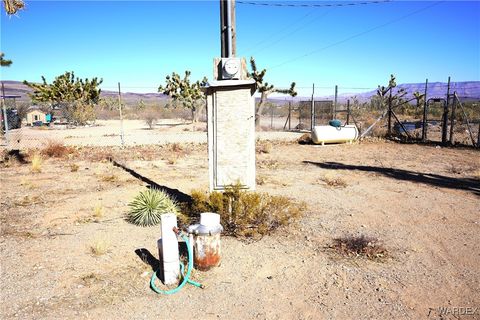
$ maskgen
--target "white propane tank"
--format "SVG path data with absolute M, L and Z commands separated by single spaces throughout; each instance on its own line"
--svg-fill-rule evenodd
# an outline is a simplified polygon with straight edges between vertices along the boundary
M 179 262 L 179 249 L 178 244 L 177 237 L 172 228 L 177 227 L 177 218 L 175 214 L 171 213 L 161 214 L 161 228 L 162 236 L 161 241 L 158 241 L 159 249 L 161 253 L 160 259 L 163 264 L 164 278 L 164 285 L 170 285 L 178 283 L 179 275 L 180 277 Z
M 343 143 L 350 142 L 350 143 L 358 138 L 358 128 L 354 125 L 347 125 L 339 127 L 336 127 L 328 125 L 321 126 L 314 126 L 311 136 L 313 143 L 317 144 L 334 143 Z

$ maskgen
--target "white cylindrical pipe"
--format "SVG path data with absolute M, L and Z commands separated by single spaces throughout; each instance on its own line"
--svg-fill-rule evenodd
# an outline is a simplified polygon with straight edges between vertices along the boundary
M 163 256 L 161 257 L 163 265 L 164 275 L 164 282 L 166 285 L 177 284 L 180 273 L 179 266 L 179 251 L 177 237 L 172 228 L 177 227 L 177 218 L 175 214 L 171 213 L 161 214 L 161 223 L 162 239 L 161 243 Z

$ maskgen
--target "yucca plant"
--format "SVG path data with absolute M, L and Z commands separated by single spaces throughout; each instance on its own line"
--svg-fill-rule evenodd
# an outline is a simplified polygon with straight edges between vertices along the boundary
M 148 189 L 139 193 L 129 205 L 130 211 L 127 213 L 126 220 L 135 225 L 146 227 L 160 224 L 161 220 L 161 215 L 165 213 L 174 213 L 178 215 L 180 214 L 178 204 L 173 200 L 164 192 L 160 190 L 152 188 L 153 189 Z

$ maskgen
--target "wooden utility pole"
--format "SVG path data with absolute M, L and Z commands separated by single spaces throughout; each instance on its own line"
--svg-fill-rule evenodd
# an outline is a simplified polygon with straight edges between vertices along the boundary
M 232 50 L 231 52 L 231 56 L 234 57 L 236 56 L 236 9 L 235 11 L 236 4 L 236 0 L 230 0 L 231 4 L 230 6 L 231 8 L 231 13 L 230 17 L 231 25 L 231 46 Z

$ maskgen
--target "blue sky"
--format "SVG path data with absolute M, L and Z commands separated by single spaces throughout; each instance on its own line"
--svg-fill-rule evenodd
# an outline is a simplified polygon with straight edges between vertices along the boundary
M 387 3 L 341 7 L 292 7 L 256 6 L 237 3 L 237 55 L 248 58 L 253 54 L 260 68 L 267 68 L 267 81 L 279 87 L 287 87 L 292 80 L 297 83 L 300 95 L 310 95 L 313 82 L 318 94 L 332 94 L 334 84 L 339 84 L 341 92 L 367 91 L 353 88 L 374 88 L 380 84 L 386 84 L 391 73 L 395 74 L 399 83 L 445 81 L 452 75 L 452 81 L 480 81 L 480 3 L 476 1 L 392 1 Z M 118 81 L 126 92 L 154 92 L 168 74 L 174 71 L 181 73 L 187 69 L 192 71 L 192 78 L 212 77 L 212 59 L 220 55 L 219 20 L 219 1 L 145 1 L 25 1 L 28 7 L 17 16 L 7 17 L 2 9 L 1 16 L 1 51 L 14 62 L 10 68 L 1 68 L 1 79 L 39 81 L 43 74 L 50 82 L 55 76 L 72 69 L 81 78 L 97 76 L 104 79 L 103 88 L 114 91 Z M 302 4 L 326 4 L 334 2 L 280 1 L 263 0 L 258 2 Z

